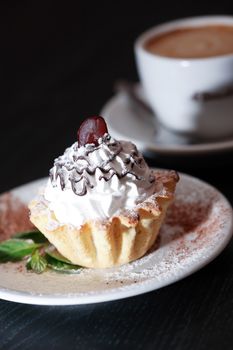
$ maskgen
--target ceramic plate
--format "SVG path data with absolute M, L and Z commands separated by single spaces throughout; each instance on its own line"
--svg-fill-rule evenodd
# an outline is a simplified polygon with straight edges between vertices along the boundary
M 143 152 L 155 153 L 157 155 L 176 155 L 199 154 L 208 154 L 233 150 L 233 136 L 228 138 L 208 141 L 209 140 L 200 140 L 174 133 L 168 130 L 158 123 L 154 115 L 147 109 L 142 108 L 139 103 L 134 103 L 127 93 L 120 92 L 110 99 L 102 109 L 101 114 L 107 120 L 109 131 L 115 138 L 122 139 L 129 139 L 136 144 L 139 149 Z M 141 101 L 146 104 L 146 100 L 141 86 L 137 84 L 134 88 L 134 93 L 138 98 Z
M 166 220 L 161 229 L 159 238 L 155 245 L 145 256 L 138 260 L 120 267 L 108 269 L 82 269 L 79 274 L 69 275 L 49 271 L 39 275 L 25 270 L 25 262 L 0 264 L 0 298 L 11 301 L 32 304 L 55 305 L 62 305 L 94 303 L 119 299 L 137 295 L 154 290 L 175 282 L 191 274 L 213 260 L 226 246 L 232 235 L 232 208 L 224 196 L 214 188 L 208 184 L 195 178 L 185 175 L 181 175 L 181 179 L 178 185 L 174 202 L 168 212 Z M 26 204 L 34 195 L 38 189 L 46 180 L 42 179 L 25 185 L 12 191 L 7 195 L 0 196 L 0 218 L 7 218 L 9 205 L 14 212 L 17 221 L 17 210 L 21 208 L 20 217 L 22 221 L 22 202 Z M 14 229 L 14 221 L 8 228 Z

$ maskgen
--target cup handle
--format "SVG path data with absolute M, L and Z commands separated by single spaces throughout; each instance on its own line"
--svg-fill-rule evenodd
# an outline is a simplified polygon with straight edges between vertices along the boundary
M 208 92 L 199 92 L 195 93 L 192 97 L 193 100 L 200 102 L 206 102 L 214 100 L 216 100 L 228 97 L 233 96 L 233 85 L 222 87 L 219 89 L 214 91 Z

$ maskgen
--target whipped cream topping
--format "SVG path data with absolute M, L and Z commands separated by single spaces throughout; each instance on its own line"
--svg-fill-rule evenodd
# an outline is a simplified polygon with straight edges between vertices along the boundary
M 143 157 L 133 143 L 125 141 L 117 141 L 108 134 L 106 134 L 101 138 L 99 138 L 97 146 L 90 144 L 80 147 L 76 141 L 71 147 L 66 149 L 63 155 L 55 159 L 54 166 L 50 171 L 50 177 L 44 192 L 44 196 L 48 203 L 49 208 L 53 211 L 58 221 L 62 224 L 70 224 L 76 226 L 80 226 L 86 221 L 92 219 L 106 219 L 118 214 L 122 210 L 127 209 L 131 209 L 138 204 L 154 193 L 155 189 L 155 180 L 152 172 L 147 165 Z

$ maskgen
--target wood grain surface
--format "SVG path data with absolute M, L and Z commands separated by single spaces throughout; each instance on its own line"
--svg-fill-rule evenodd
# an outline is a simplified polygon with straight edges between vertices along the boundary
M 18 2 L 2 5 L 2 53 L 1 57 L 3 70 L 0 139 L 0 193 L 27 182 L 47 175 L 55 157 L 62 153 L 76 138 L 76 130 L 85 116 L 97 114 L 105 102 L 113 93 L 114 81 L 121 78 L 137 81 L 133 50 L 133 41 L 141 31 L 157 23 L 179 17 L 211 13 L 233 13 L 231 1 L 222 0 L 221 3 L 197 1 L 193 3 L 182 1 L 171 6 L 166 3 L 150 5 L 145 9 L 136 4 L 134 9 L 115 3 L 114 9 L 108 4 L 95 6 L 91 3 L 77 2 L 78 7 L 69 7 L 64 3 L 60 6 L 49 1 L 40 5 Z M 176 350 L 233 349 L 233 246 L 231 242 L 223 253 L 214 261 L 202 270 L 183 280 L 165 288 L 139 296 L 123 300 L 92 305 L 60 307 L 33 306 L 13 303 L 0 300 L 0 350 L 35 349 L 137 349 Z M 198 176 L 216 186 L 233 204 L 232 165 L 232 153 L 215 155 L 211 157 L 161 158 L 155 156 L 148 160 L 151 165 L 161 167 L 170 167 Z

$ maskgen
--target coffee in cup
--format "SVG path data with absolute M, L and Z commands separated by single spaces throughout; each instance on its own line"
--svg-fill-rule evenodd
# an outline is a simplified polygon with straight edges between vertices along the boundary
M 233 26 L 219 25 L 205 25 L 207 26 L 181 28 L 158 35 L 151 38 L 145 43 L 145 49 L 154 54 L 167 57 L 188 59 L 197 58 L 202 58 L 233 54 Z
M 144 33 L 136 40 L 135 47 L 136 61 L 141 82 L 149 103 L 154 111 L 156 118 L 166 127 L 176 132 L 207 138 L 215 138 L 233 135 L 233 16 L 208 16 L 178 20 L 157 26 Z

